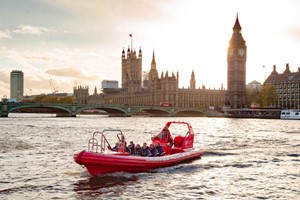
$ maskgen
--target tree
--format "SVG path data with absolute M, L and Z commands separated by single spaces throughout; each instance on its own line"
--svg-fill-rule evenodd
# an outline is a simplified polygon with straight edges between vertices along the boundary
M 276 94 L 276 89 L 273 85 L 269 84 L 264 84 L 266 85 L 263 85 L 261 92 L 257 101 L 258 104 L 262 107 L 268 107 L 276 105 L 276 104 L 278 97 L 277 92 Z
M 33 100 L 33 102 L 40 103 L 65 103 L 72 104 L 73 102 L 73 96 L 60 97 L 55 95 L 51 96 L 44 95 L 40 95 L 36 97 Z
M 257 101 L 260 95 L 260 91 L 255 89 L 247 88 L 246 89 L 246 105 L 250 106 L 257 103 Z

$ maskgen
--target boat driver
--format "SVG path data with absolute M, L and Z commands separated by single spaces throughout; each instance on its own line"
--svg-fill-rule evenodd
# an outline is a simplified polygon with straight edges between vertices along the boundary
M 169 134 L 169 130 L 167 126 L 165 126 L 161 132 L 152 138 L 152 139 L 155 138 L 163 139 L 167 139 Z

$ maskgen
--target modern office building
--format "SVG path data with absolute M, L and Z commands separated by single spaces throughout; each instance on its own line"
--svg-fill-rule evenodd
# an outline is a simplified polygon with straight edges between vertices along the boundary
M 118 85 L 119 84 L 118 81 L 114 80 L 103 80 L 101 84 L 102 85 L 102 89 L 117 89 L 119 88 Z
M 10 79 L 10 98 L 14 98 L 19 100 L 22 99 L 24 90 L 24 75 L 22 71 L 18 70 L 14 70 L 11 72 Z

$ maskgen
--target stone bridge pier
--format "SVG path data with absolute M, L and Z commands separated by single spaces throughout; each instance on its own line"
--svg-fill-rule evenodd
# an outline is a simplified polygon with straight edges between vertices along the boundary
M 0 109 L 1 115 L 1 117 L 8 117 L 8 105 L 6 104 L 2 104 Z

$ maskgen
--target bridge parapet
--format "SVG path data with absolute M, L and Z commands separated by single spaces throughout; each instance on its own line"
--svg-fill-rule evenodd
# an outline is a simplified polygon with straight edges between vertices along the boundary
M 177 116 L 181 114 L 183 116 L 196 115 L 194 114 L 202 115 L 206 115 L 206 108 L 187 108 L 173 107 L 151 106 L 145 106 L 133 105 L 129 106 L 127 105 L 105 104 L 69 104 L 47 103 L 18 103 L 0 102 L 0 107 L 1 117 L 8 117 L 8 114 L 13 111 L 18 109 L 31 108 L 44 108 L 53 109 L 53 113 L 58 110 L 61 110 L 61 112 L 57 113 L 56 112 L 57 116 L 63 116 L 74 117 L 78 114 L 85 110 L 94 110 L 92 109 L 102 110 L 107 112 L 109 116 L 115 116 L 124 117 L 131 116 L 140 112 L 148 112 L 152 116 L 162 116 L 166 117 Z

